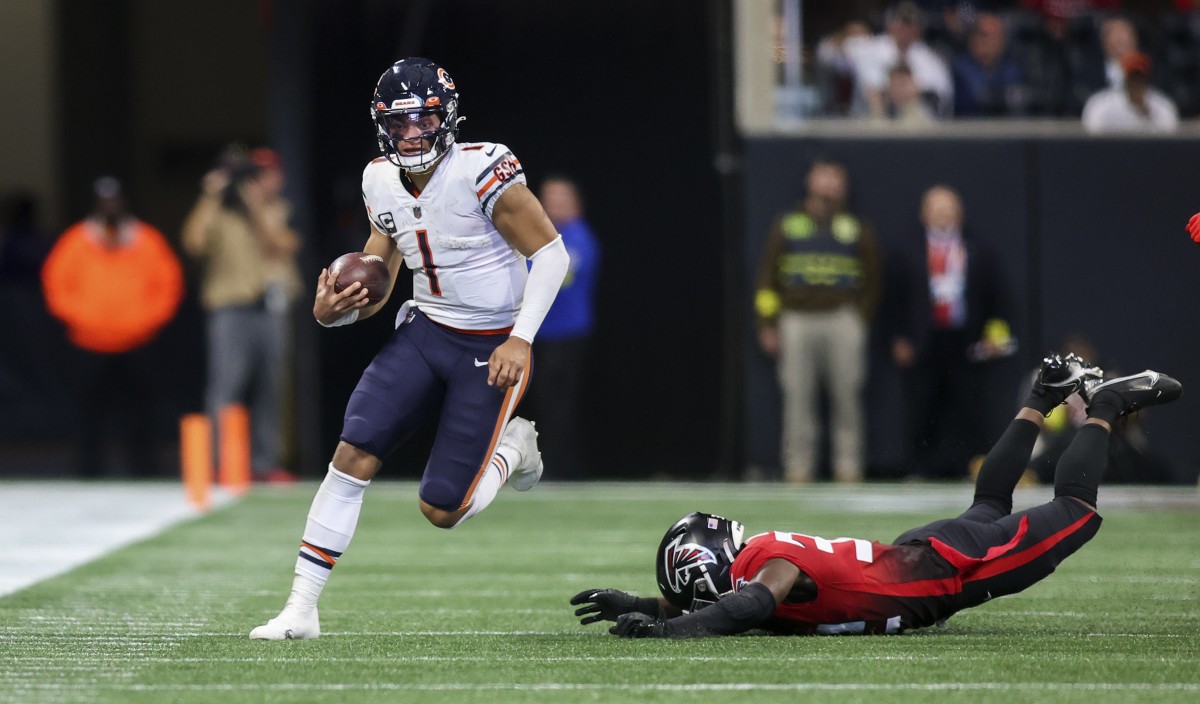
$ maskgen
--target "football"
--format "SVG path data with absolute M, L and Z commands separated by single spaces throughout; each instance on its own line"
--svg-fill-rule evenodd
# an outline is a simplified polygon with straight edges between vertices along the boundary
M 330 264 L 329 270 L 336 278 L 334 289 L 339 293 L 356 281 L 367 291 L 367 300 L 373 304 L 382 300 L 387 293 L 390 279 L 389 272 L 383 258 L 379 256 L 362 252 L 352 252 L 340 256 Z

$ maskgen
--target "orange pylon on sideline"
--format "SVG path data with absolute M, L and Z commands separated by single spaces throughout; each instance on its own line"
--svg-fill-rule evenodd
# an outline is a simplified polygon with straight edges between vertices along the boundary
M 222 408 L 219 414 L 219 461 L 218 480 L 222 487 L 235 494 L 242 494 L 248 491 L 251 480 L 251 461 L 250 422 L 249 415 L 245 407 L 239 404 L 231 404 Z
M 182 479 L 187 500 L 198 510 L 205 511 L 211 507 L 211 488 L 213 481 L 212 442 L 211 422 L 206 414 L 194 413 L 182 416 L 180 424 L 180 447 Z

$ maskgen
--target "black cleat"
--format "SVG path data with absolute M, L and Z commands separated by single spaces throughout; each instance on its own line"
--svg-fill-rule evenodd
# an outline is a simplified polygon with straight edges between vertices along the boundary
M 1074 353 L 1064 357 L 1052 352 L 1043 361 L 1032 390 L 1033 395 L 1051 402 L 1051 407 L 1065 402 L 1067 398 L 1077 391 L 1081 391 L 1088 382 L 1097 383 L 1104 377 L 1101 368 L 1090 366 Z
M 1110 391 L 1119 397 L 1121 404 L 1121 417 L 1150 406 L 1168 403 L 1177 399 L 1182 395 L 1182 386 L 1180 382 L 1171 377 L 1152 370 L 1147 370 L 1137 374 L 1117 378 L 1104 382 L 1086 383 L 1079 393 L 1090 406 L 1099 394 Z

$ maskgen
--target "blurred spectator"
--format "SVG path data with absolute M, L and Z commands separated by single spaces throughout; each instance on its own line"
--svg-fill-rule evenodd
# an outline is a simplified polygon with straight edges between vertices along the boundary
M 1113 483 L 1169 483 L 1172 479 L 1171 468 L 1151 451 L 1148 437 L 1141 426 L 1141 414 L 1132 414 L 1113 427 L 1108 448 L 1108 461 L 1103 481 Z M 1086 405 L 1078 394 L 1072 394 L 1065 404 L 1054 409 L 1046 419 L 1033 449 L 1029 469 L 1042 484 L 1053 484 L 1056 464 L 1087 417 Z M 1088 363 L 1102 368 L 1106 379 L 1118 378 L 1122 374 L 1114 365 L 1105 362 L 1088 338 L 1076 333 L 1068 336 L 1061 347 L 1061 354 L 1075 353 Z M 1021 399 L 1028 393 L 1028 384 L 1037 373 L 1036 368 L 1020 389 Z
M 1020 5 L 1025 8 L 1032 10 L 1040 14 L 1048 31 L 1054 38 L 1061 40 L 1065 37 L 1071 24 L 1077 20 L 1084 19 L 1098 10 L 1111 10 L 1117 8 L 1121 5 L 1121 0 L 1021 0 Z
M 77 433 L 78 471 L 84 476 L 95 477 L 105 472 L 105 430 L 110 423 L 125 446 L 131 473 L 142 477 L 158 472 L 156 394 L 160 382 L 149 343 L 174 316 L 183 294 L 183 276 L 179 261 L 159 231 L 134 217 L 127 209 L 119 181 L 106 176 L 95 182 L 95 208 L 91 216 L 67 229 L 53 247 L 41 271 L 48 310 L 66 326 L 67 336 L 77 351 L 70 369 L 74 375 L 80 414 L 74 425 Z
M 784 478 L 791 483 L 814 480 L 818 459 L 818 392 L 823 386 L 829 395 L 832 472 L 836 481 L 860 481 L 864 466 L 864 425 L 861 395 L 865 379 L 867 329 L 880 293 L 880 264 L 874 233 L 868 225 L 846 210 L 847 175 L 841 163 L 817 160 L 807 175 L 807 194 L 792 210 L 777 217 L 769 233 L 760 263 L 756 297 L 760 345 L 767 354 L 777 359 L 777 370 L 784 401 L 782 451 Z
M 1026 90 L 1023 72 L 1019 64 L 1007 54 L 1007 37 L 1003 22 L 995 14 L 981 14 L 970 31 L 966 51 L 956 56 L 952 63 L 954 90 L 955 116 L 1009 116 L 1023 114 L 1026 102 Z
M 257 480 L 289 480 L 295 477 L 283 468 L 283 397 L 286 379 L 290 308 L 301 288 L 296 260 L 301 240 L 288 223 L 291 206 L 283 196 L 284 177 L 279 156 L 269 149 L 255 149 L 247 154 L 232 148 L 223 155 L 217 168 L 204 176 L 200 198 L 183 226 L 183 246 L 189 254 L 204 261 L 201 301 L 207 312 L 208 364 L 206 406 L 215 423 L 221 408 L 232 403 L 243 403 L 250 410 L 252 431 L 252 469 Z
M 889 288 L 887 323 L 893 361 L 901 369 L 911 426 L 911 472 L 927 479 L 965 476 L 969 459 L 980 451 L 980 362 L 1010 354 L 1012 342 L 1003 314 L 1004 302 L 1000 284 L 1003 278 L 990 251 L 965 237 L 962 203 L 957 193 L 946 185 L 933 186 L 923 196 L 920 214 L 923 234 L 912 248 L 896 253 Z
M 922 94 L 937 114 L 947 114 L 952 110 L 953 88 L 949 71 L 943 59 L 921 40 L 922 28 L 921 12 L 913 2 L 900 2 L 887 13 L 886 33 L 874 36 L 855 36 L 847 38 L 844 43 L 844 50 L 854 67 L 859 104 L 854 111 L 859 115 L 879 116 L 885 113 L 886 92 L 890 69 L 902 62 L 906 64 Z
M 1150 85 L 1150 58 L 1141 53 L 1134 53 L 1125 57 L 1122 64 L 1125 74 L 1124 87 L 1104 89 L 1090 97 L 1084 107 L 1082 121 L 1085 130 L 1091 133 L 1122 132 L 1173 132 L 1178 126 L 1178 112 L 1172 100 Z
M 866 23 L 861 21 L 851 21 L 835 32 L 823 38 L 818 42 L 816 53 L 818 83 L 821 85 L 825 112 L 833 115 L 844 116 L 849 114 L 853 104 L 855 88 L 855 72 L 853 63 L 845 50 L 846 40 L 852 37 L 870 37 L 870 29 Z
M 888 86 L 886 93 L 886 103 L 883 118 L 896 126 L 903 128 L 918 128 L 930 126 L 935 122 L 934 114 L 922 98 L 919 88 L 906 64 L 900 63 L 890 69 Z
M 545 431 L 539 440 L 543 454 L 552 465 L 555 478 L 580 478 L 588 475 L 581 410 L 588 405 L 581 386 L 588 375 L 591 336 L 594 329 L 594 300 L 601 253 L 598 241 L 584 218 L 584 205 L 575 182 L 565 176 L 553 175 L 546 178 L 541 187 L 539 196 L 543 207 L 562 238 L 570 257 L 569 269 L 555 300 L 540 328 L 533 346 L 536 382 L 529 389 L 538 414 L 537 421 Z
M 1101 24 L 1100 31 L 1101 46 L 1104 54 L 1104 75 L 1108 87 L 1119 88 L 1123 87 L 1125 76 L 1124 62 L 1126 58 L 1138 52 L 1139 46 L 1137 34 L 1132 22 L 1123 17 L 1110 17 Z

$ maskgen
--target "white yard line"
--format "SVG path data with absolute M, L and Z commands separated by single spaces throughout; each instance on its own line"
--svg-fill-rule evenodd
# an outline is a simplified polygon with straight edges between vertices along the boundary
M 837 683 L 807 682 L 773 684 L 744 682 L 675 684 L 521 683 L 407 683 L 376 682 L 371 683 L 225 683 L 185 684 L 91 683 L 84 684 L 40 683 L 22 687 L 32 691 L 69 691 L 194 692 L 240 692 L 244 691 L 307 692 L 401 691 L 414 692 L 524 691 L 528 692 L 581 691 L 666 692 L 726 692 L 749 691 L 799 692 L 814 691 L 921 691 L 938 692 L 949 691 L 1082 692 L 1151 692 L 1200 692 L 1200 683 L 1186 682 L 1083 683 L 1067 682 L 1023 682 L 863 683 Z
M 4 565 L 0 572 L 0 597 L 70 570 L 122 547 L 156 535 L 172 525 L 200 514 L 186 502 L 182 486 L 177 484 L 161 483 L 1 482 L 0 487 L 0 543 L 5 549 Z M 214 507 L 228 502 L 228 496 L 214 494 Z

